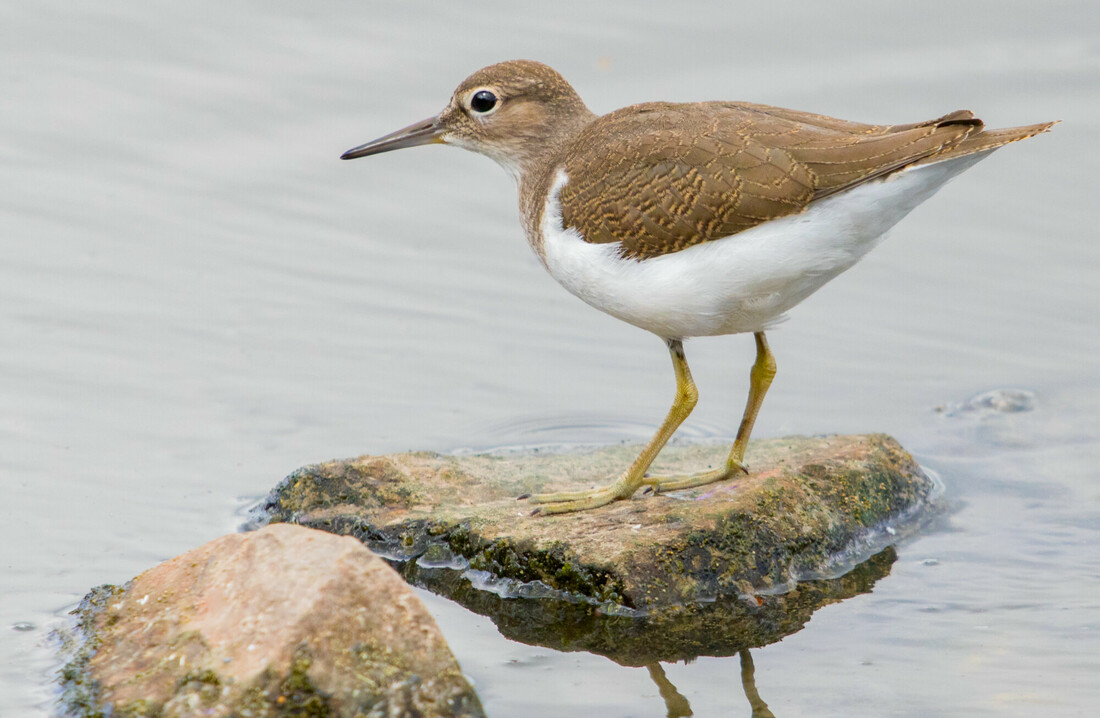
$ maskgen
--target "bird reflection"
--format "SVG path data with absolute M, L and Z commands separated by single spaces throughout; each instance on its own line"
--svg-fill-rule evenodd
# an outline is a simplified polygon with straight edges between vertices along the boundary
M 668 679 L 663 669 L 659 663 L 653 663 L 646 666 L 652 679 L 656 684 L 661 696 L 665 702 L 668 718 L 685 718 L 693 715 L 688 701 L 675 687 Z
M 752 657 L 749 649 L 743 649 L 739 652 L 741 665 L 741 677 L 743 689 L 752 709 L 751 718 L 775 718 L 765 702 L 761 698 L 756 688 L 754 675 L 755 671 Z
M 685 718 L 694 714 L 686 697 L 682 695 L 670 681 L 660 664 L 655 662 L 646 666 L 651 678 L 657 686 L 660 694 L 665 703 L 668 718 Z M 742 649 L 739 653 L 740 658 L 742 687 L 751 707 L 751 718 L 776 718 L 760 696 L 755 684 L 755 668 L 749 649 Z

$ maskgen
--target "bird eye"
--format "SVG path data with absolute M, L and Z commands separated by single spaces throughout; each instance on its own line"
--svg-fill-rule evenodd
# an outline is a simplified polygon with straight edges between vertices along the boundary
M 498 104 L 498 98 L 494 93 L 488 90 L 480 90 L 473 95 L 470 101 L 470 106 L 473 111 L 480 113 L 486 113 L 492 110 Z

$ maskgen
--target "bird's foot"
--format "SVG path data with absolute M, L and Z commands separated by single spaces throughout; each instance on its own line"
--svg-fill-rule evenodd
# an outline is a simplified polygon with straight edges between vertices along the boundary
M 684 489 L 700 486 L 732 478 L 748 473 L 748 469 L 739 461 L 729 460 L 723 468 L 693 474 L 659 477 L 646 476 L 637 478 L 625 475 L 611 485 L 602 488 L 585 491 L 538 494 L 520 497 L 538 505 L 531 515 L 547 515 L 576 512 L 600 507 L 618 500 L 630 498 L 638 488 L 644 485 L 652 488 L 654 493 Z
M 537 494 L 526 497 L 531 503 L 540 504 L 531 515 L 545 515 L 567 513 L 586 510 L 603 506 L 617 500 L 630 498 L 641 485 L 651 483 L 649 479 L 632 477 L 624 475 L 611 485 L 602 488 L 585 491 Z
M 652 485 L 656 493 L 691 488 L 737 477 L 748 472 L 747 467 L 739 461 L 729 460 L 723 468 L 686 475 L 682 475 L 662 477 L 647 477 L 645 483 Z

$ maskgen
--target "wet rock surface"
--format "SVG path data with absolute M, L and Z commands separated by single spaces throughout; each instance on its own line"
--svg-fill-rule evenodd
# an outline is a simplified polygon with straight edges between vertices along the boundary
M 633 459 L 638 447 L 616 446 L 579 453 L 533 452 L 455 457 L 426 453 L 367 456 L 306 467 L 288 477 L 268 498 L 263 511 L 271 522 L 291 522 L 357 538 L 392 560 L 406 562 L 406 574 L 421 573 L 412 580 L 473 607 L 474 599 L 461 599 L 462 586 L 477 584 L 500 594 L 538 599 L 557 612 L 567 603 L 598 605 L 600 614 L 655 617 L 702 610 L 701 606 L 784 592 L 799 577 L 830 570 L 837 556 L 887 521 L 900 525 L 918 513 L 934 486 L 893 438 L 877 435 L 784 438 L 753 442 L 748 453 L 750 476 L 668 494 L 642 496 L 583 513 L 530 517 L 531 506 L 515 497 L 532 492 L 586 489 L 608 482 Z M 684 474 L 723 463 L 728 446 L 667 446 L 653 466 L 653 474 Z M 424 569 L 443 569 L 466 579 L 430 578 Z M 556 623 L 554 615 L 546 614 L 543 623 Z
M 764 647 L 802 629 L 817 609 L 871 591 L 877 581 L 889 574 L 897 554 L 889 546 L 838 578 L 802 581 L 784 593 L 727 598 L 651 611 L 642 616 L 618 615 L 588 603 L 552 598 L 533 598 L 517 600 L 478 587 L 461 573 L 445 569 L 423 569 L 414 562 L 404 564 L 405 577 L 412 583 L 447 596 L 468 609 L 492 620 L 501 634 L 518 642 L 565 652 L 582 651 L 602 655 L 624 666 L 651 666 L 659 662 L 690 661 L 700 656 L 717 657 L 732 656 L 750 648 Z
M 143 573 L 125 587 L 103 586 L 90 593 L 78 611 L 79 629 L 68 645 L 72 658 L 62 673 L 63 708 L 80 715 L 249 716 L 484 716 L 480 704 L 429 614 L 398 574 L 354 540 L 288 525 L 274 525 L 252 533 L 222 537 Z

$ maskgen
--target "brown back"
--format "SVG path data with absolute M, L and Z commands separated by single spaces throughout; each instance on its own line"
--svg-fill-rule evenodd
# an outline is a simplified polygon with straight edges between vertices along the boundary
M 594 120 L 567 149 L 564 167 L 570 178 L 561 193 L 563 224 L 593 243 L 621 242 L 623 256 L 645 258 L 677 251 L 699 243 L 727 237 L 772 219 L 800 212 L 812 202 L 917 163 L 989 149 L 1045 130 L 1050 124 L 987 133 L 969 111 L 959 111 L 928 122 L 895 126 L 869 125 L 775 107 L 744 103 L 713 102 L 689 104 L 652 103 L 625 108 Z

